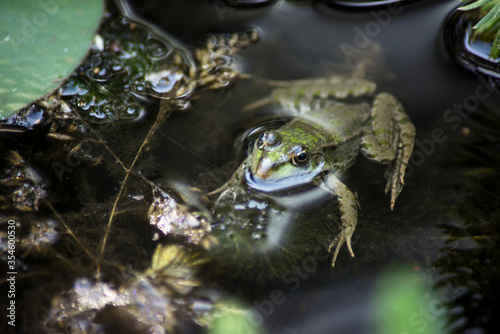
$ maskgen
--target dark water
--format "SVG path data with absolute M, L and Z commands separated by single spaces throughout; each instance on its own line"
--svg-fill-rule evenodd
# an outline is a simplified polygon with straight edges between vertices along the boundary
M 173 0 L 169 1 L 131 1 L 132 8 L 141 16 L 188 46 L 194 45 L 207 34 L 219 32 L 238 32 L 256 28 L 261 34 L 258 42 L 237 53 L 233 65 L 251 77 L 223 90 L 206 92 L 193 102 L 191 110 L 173 113 L 156 133 L 152 165 L 158 180 L 178 180 L 206 191 L 215 189 L 228 179 L 244 156 L 241 138 L 250 128 L 276 126 L 268 117 L 275 111 L 269 106 L 246 112 L 241 111 L 243 107 L 267 95 L 270 89 L 265 80 L 286 80 L 353 73 L 363 59 L 371 59 L 364 75 L 378 84 L 377 92 L 388 91 L 400 100 L 418 130 L 415 151 L 408 167 L 404 188 L 392 212 L 389 208 L 389 199 L 384 193 L 384 167 L 376 165 L 361 157 L 345 176 L 345 183 L 357 194 L 361 207 L 358 226 L 353 238 L 354 260 L 343 247 L 334 270 L 330 265 L 331 258 L 321 250 L 297 264 L 290 264 L 277 279 L 261 285 L 251 281 L 236 269 L 220 279 L 220 284 L 256 308 L 257 320 L 270 333 L 375 333 L 376 312 L 372 311 L 379 277 L 395 266 L 409 267 L 408 280 L 418 277 L 422 285 L 435 286 L 436 300 L 453 310 L 451 320 L 459 333 L 493 333 L 498 323 L 494 316 L 498 311 L 498 225 L 500 145 L 499 97 L 489 91 L 486 81 L 457 65 L 448 54 L 443 35 L 445 18 L 461 1 L 443 0 L 407 1 L 404 7 L 346 10 L 327 6 L 329 1 L 256 1 L 260 6 L 238 6 L 239 2 Z M 156 246 L 150 240 L 154 232 L 141 212 L 131 218 L 115 223 L 118 236 L 133 232 L 134 244 L 113 240 L 113 253 L 118 253 L 117 261 L 142 269 Z M 51 191 L 72 194 L 58 203 L 60 212 L 79 212 L 76 204 L 90 194 L 99 201 L 111 201 L 119 185 L 109 179 L 115 174 L 104 169 L 87 166 L 85 172 L 71 174 L 70 182 L 88 176 L 88 189 L 68 189 L 67 183 L 53 183 Z M 422 310 L 410 320 L 413 333 L 428 332 L 443 313 L 433 308 Z M 103 204 L 102 210 L 82 211 L 85 216 L 97 218 L 87 242 L 93 247 L 92 239 L 99 239 L 103 229 L 97 217 L 109 214 Z M 150 125 L 146 119 L 127 128 L 131 137 Z M 70 287 L 75 276 L 92 275 L 83 271 L 67 275 L 66 288 Z M 37 147 L 27 138 L 19 146 L 30 146 L 35 152 Z M 337 207 L 323 198 L 321 203 L 324 208 Z
M 136 10 L 144 16 L 186 42 L 203 33 L 259 28 L 261 38 L 258 43 L 239 53 L 235 63 L 243 72 L 252 74 L 253 79 L 243 79 L 226 91 L 207 94 L 197 101 L 189 115 L 173 116 L 163 128 L 166 143 L 158 152 L 160 163 L 171 168 L 174 175 L 203 188 L 206 172 L 215 168 L 224 170 L 224 166 L 235 159 L 233 142 L 250 124 L 272 112 L 269 108 L 245 115 L 239 112 L 242 107 L 264 96 L 269 89 L 260 79 L 284 80 L 324 76 L 334 73 L 350 73 L 357 60 L 366 55 L 373 59 L 373 66 L 367 70 L 367 77 L 377 82 L 378 90 L 392 93 L 401 101 L 417 128 L 417 140 L 405 187 L 392 213 L 388 208 L 388 199 L 383 194 L 383 169 L 360 159 L 350 172 L 346 182 L 358 194 L 362 209 L 354 243 L 356 258 L 352 260 L 343 248 L 335 270 L 328 269 L 328 260 L 320 264 L 320 273 L 288 276 L 266 288 L 283 290 L 286 301 L 272 309 L 262 309 L 269 332 L 281 333 L 371 333 L 369 310 L 373 287 L 379 274 L 391 264 L 406 263 L 435 283 L 446 265 L 459 265 L 448 247 L 450 230 L 442 227 L 449 225 L 463 226 L 467 221 L 463 214 L 465 204 L 470 211 L 480 201 L 498 203 L 498 195 L 492 198 L 490 193 L 477 195 L 475 191 L 483 187 L 480 174 L 468 179 L 476 171 L 474 155 L 486 155 L 498 162 L 498 133 L 495 127 L 498 123 L 498 97 L 488 92 L 485 81 L 457 66 L 447 52 L 442 31 L 445 19 L 460 1 L 422 1 L 409 4 L 392 14 L 386 7 L 371 11 L 345 11 L 333 9 L 322 3 L 296 2 L 281 2 L 255 9 L 232 8 L 216 1 L 209 4 L 192 2 L 179 4 L 172 2 L 161 7 L 136 5 Z M 488 321 L 472 320 L 464 327 L 477 327 L 469 333 L 491 332 L 494 325 Z M 474 286 L 474 279 L 456 275 L 451 284 L 457 289 Z M 470 239 L 450 244 L 460 252 L 481 247 Z M 497 308 L 491 302 L 493 295 L 482 295 L 484 317 Z M 255 297 L 254 303 L 264 303 L 268 294 Z M 471 309 L 465 307 L 464 317 L 456 326 L 462 325 Z M 488 218 L 492 207 L 478 209 Z M 382 53 L 373 52 L 370 45 L 376 42 Z M 427 318 L 423 323 L 431 323 L 436 318 Z M 489 270 L 480 266 L 471 270 Z M 489 137 L 481 135 L 482 131 L 489 132 Z M 415 331 L 423 330 L 420 322 Z M 499 278 L 486 275 L 486 280 Z

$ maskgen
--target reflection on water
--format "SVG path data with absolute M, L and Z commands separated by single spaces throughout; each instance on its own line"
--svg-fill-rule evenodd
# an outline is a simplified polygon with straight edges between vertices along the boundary
M 486 98 L 481 81 L 448 61 L 440 30 L 447 15 L 460 1 L 407 1 L 399 12 L 390 13 L 385 6 L 362 12 L 337 10 L 317 1 L 313 5 L 289 1 L 260 1 L 258 8 L 242 8 L 229 1 L 182 1 L 136 4 L 146 17 L 191 44 L 195 37 L 215 30 L 240 32 L 254 27 L 261 31 L 261 41 L 241 51 L 230 65 L 252 75 L 221 91 L 200 93 L 188 112 L 172 114 L 148 144 L 124 191 L 126 196 L 118 206 L 103 269 L 104 282 L 88 283 L 88 287 L 105 287 L 117 291 L 128 283 L 131 288 L 153 282 L 160 286 L 166 276 L 175 278 L 175 287 L 203 290 L 204 297 L 174 299 L 185 318 L 189 316 L 193 299 L 199 309 L 221 293 L 240 297 L 253 311 L 255 323 L 274 333 L 308 332 L 313 333 L 370 333 L 373 325 L 374 290 L 379 276 L 394 264 L 403 263 L 412 268 L 401 276 L 421 279 L 409 284 L 420 288 L 437 282 L 435 293 L 423 302 L 425 306 L 402 318 L 408 332 L 423 332 L 440 324 L 445 311 L 436 304 L 443 302 L 449 309 L 454 328 L 463 333 L 492 333 L 498 326 L 498 271 L 499 143 L 499 97 L 490 93 Z M 244 107 L 268 95 L 270 88 L 266 80 L 284 80 L 353 72 L 352 61 L 369 53 L 374 41 L 383 52 L 365 72 L 382 90 L 395 94 L 417 126 L 417 146 L 411 174 L 393 212 L 384 193 L 384 169 L 360 157 L 343 177 L 362 203 L 357 231 L 353 239 L 354 259 L 343 249 L 333 270 L 327 246 L 338 233 L 338 201 L 319 187 L 304 187 L 296 191 L 261 192 L 246 187 L 222 194 L 208 212 L 201 210 L 209 206 L 200 193 L 191 198 L 176 188 L 183 209 L 192 215 L 170 216 L 178 225 L 150 225 L 145 216 L 156 194 L 144 179 L 167 189 L 172 180 L 207 191 L 216 189 L 227 181 L 264 130 L 283 126 L 283 120 L 269 120 L 276 110 L 271 106 L 242 113 Z M 17 277 L 30 298 L 19 297 L 19 309 L 28 309 L 32 319 L 42 319 L 52 299 L 75 286 L 76 279 L 93 277 L 101 240 L 124 173 L 117 160 L 95 139 L 86 153 L 94 159 L 70 160 L 60 180 L 54 174 L 51 163 L 60 157 L 51 151 L 59 148 L 44 138 L 28 137 L 1 140 L 5 150 L 15 147 L 44 178 L 51 179 L 46 189 L 59 214 L 54 221 L 37 215 L 54 216 L 41 199 L 42 215 L 35 210 L 20 213 L 22 249 L 30 249 L 20 261 L 27 277 Z M 157 245 L 171 243 L 189 254 L 190 268 L 180 268 L 197 279 L 187 281 L 165 270 L 141 284 L 130 284 L 129 278 L 147 269 Z M 108 145 L 132 162 L 137 151 L 129 138 L 140 143 L 151 125 L 150 118 L 120 128 L 121 136 L 109 135 Z M 174 72 L 159 68 L 147 77 L 152 89 L 169 90 L 178 78 Z M 186 242 L 161 233 L 188 226 L 198 227 Z M 101 81 L 114 79 L 123 68 L 104 67 L 92 75 Z M 73 97 L 89 89 L 85 82 L 68 82 L 66 90 Z M 0 203 L 9 203 L 14 187 L 2 178 Z M 163 59 L 166 51 L 152 39 L 147 47 L 154 59 Z M 145 309 L 139 300 L 146 290 L 127 290 L 134 303 Z M 384 292 L 382 296 L 402 295 L 405 285 L 396 279 L 394 291 Z M 207 232 L 218 237 L 219 245 L 202 243 Z M 79 244 L 70 237 L 64 223 L 73 228 Z M 158 205 L 174 210 L 166 196 Z M 162 291 L 177 295 L 169 282 Z M 111 313 L 119 319 L 130 319 L 114 309 Z M 40 239 L 40 247 L 29 246 L 32 238 Z M 179 332 L 196 331 L 194 327 L 178 327 Z M 31 181 L 24 175 L 16 176 L 19 183 Z M 135 119 L 139 114 L 132 110 L 129 116 Z M 200 254 L 209 256 L 199 261 Z
M 364 291 L 373 277 L 389 263 L 403 261 L 428 271 L 430 283 L 437 281 L 440 271 L 432 269 L 447 261 L 440 251 L 446 249 L 449 236 L 436 226 L 447 224 L 461 225 L 466 221 L 457 207 L 469 191 L 455 185 L 452 171 L 462 168 L 452 162 L 457 159 L 456 141 L 468 145 L 468 126 L 464 125 L 470 111 L 477 112 L 479 108 L 470 108 L 469 102 L 480 84 L 474 77 L 454 67 L 443 52 L 444 46 L 440 30 L 446 16 L 459 2 L 442 1 L 434 2 L 424 1 L 408 5 L 400 14 L 390 16 L 390 24 L 382 28 L 379 34 L 370 38 L 380 42 L 386 61 L 367 74 L 376 76 L 379 89 L 396 95 L 417 125 L 419 159 L 415 158 L 411 177 L 407 178 L 404 192 L 394 211 L 390 212 L 379 189 L 383 188 L 378 169 L 359 158 L 352 171 L 345 176 L 352 183 L 362 205 L 358 233 L 354 243 L 356 259 L 352 261 L 344 251 L 333 273 L 328 274 L 328 260 L 316 261 L 317 267 L 310 272 L 307 252 L 284 266 L 277 282 L 267 287 L 283 290 L 286 301 L 282 304 L 275 304 L 272 314 L 264 318 L 274 331 L 295 330 L 306 327 L 318 333 L 328 332 L 328 327 L 337 333 L 359 332 L 354 327 L 338 328 L 334 315 L 340 312 L 347 317 L 361 320 L 366 309 L 353 307 L 342 313 L 346 301 L 356 305 L 354 291 Z M 253 80 L 241 81 L 230 93 L 225 106 L 221 106 L 214 112 L 218 117 L 215 123 L 206 122 L 220 138 L 219 150 L 203 156 L 218 165 L 230 160 L 225 152 L 233 150 L 228 133 L 242 133 L 249 122 L 273 113 L 272 107 L 254 113 L 253 118 L 247 114 L 237 116 L 233 112 L 266 95 L 269 90 L 258 79 L 290 79 L 324 75 L 325 71 L 350 71 L 334 63 L 346 61 L 339 46 L 343 43 L 356 47 L 356 38 L 361 41 L 359 30 L 365 33 L 366 22 L 377 21 L 369 13 L 335 12 L 319 5 L 313 9 L 281 3 L 253 21 L 249 19 L 246 24 L 260 26 L 263 38 L 256 47 L 243 52 L 244 61 L 255 74 Z M 287 228 L 316 227 L 322 223 L 308 225 L 307 214 L 299 218 L 278 211 L 274 213 L 285 215 L 278 230 L 284 231 L 290 239 L 294 231 Z M 445 284 L 442 291 L 438 290 L 437 302 L 460 304 L 464 295 L 463 286 Z M 335 287 L 343 297 L 330 299 L 328 305 L 314 313 L 299 310 L 295 305 L 302 302 L 313 309 L 327 287 Z M 417 331 L 437 317 L 418 313 L 409 326 Z M 474 328 L 474 320 L 468 322 L 465 310 L 453 328 Z M 272 224 L 269 216 L 258 216 L 263 212 L 256 210 L 258 231 L 264 231 L 265 223 Z M 322 211 L 337 212 L 327 194 L 322 200 L 331 207 Z M 486 103 L 493 106 L 498 104 L 497 96 L 489 96 Z M 280 199 L 274 198 L 272 204 L 276 208 L 282 208 Z M 263 305 L 269 295 L 264 294 L 255 305 Z M 451 115 L 461 117 L 459 122 L 448 122 Z M 239 198 L 241 208 L 252 202 Z M 231 22 L 231 13 L 238 17 L 239 12 L 228 12 L 227 20 Z M 489 304 L 481 313 L 489 313 L 493 305 Z M 186 175 L 190 182 L 196 182 L 198 177 Z M 459 114 L 458 105 L 462 105 L 466 113 Z M 459 178 L 465 182 L 469 177 L 467 173 Z M 192 143 L 191 149 L 197 150 L 199 143 Z M 412 39 L 412 48 L 407 47 L 408 39 Z M 322 232 L 334 236 L 335 230 Z M 236 211 L 227 210 L 224 214 L 231 215 Z M 235 224 L 233 228 L 239 228 L 245 224 Z M 429 145 L 431 138 L 439 139 Z M 457 268 L 458 263 L 449 267 Z M 234 170 L 238 164 L 232 164 Z
M 421 0 L 373 0 L 369 1 L 363 0 L 343 1 L 337 0 L 325 0 L 323 1 L 334 8 L 337 8 L 355 10 L 374 10 L 372 9 L 391 7 L 396 8 L 401 5 L 404 5 Z
M 449 52 L 451 57 L 460 65 L 470 71 L 479 75 L 484 75 L 489 82 L 491 87 L 497 90 L 499 74 L 499 65 L 500 59 L 491 59 L 490 52 L 492 44 L 473 38 L 474 34 L 473 29 L 474 24 L 478 22 L 479 18 L 477 11 L 470 12 L 466 12 L 455 10 L 448 15 L 443 31 L 446 47 Z

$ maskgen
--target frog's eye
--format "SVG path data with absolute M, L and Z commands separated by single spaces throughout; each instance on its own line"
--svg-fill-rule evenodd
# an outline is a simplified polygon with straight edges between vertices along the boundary
M 279 138 L 278 134 L 272 131 L 267 131 L 260 137 L 257 143 L 257 145 L 259 149 L 263 149 L 264 147 L 268 147 L 268 148 L 277 146 L 279 143 Z
M 293 155 L 292 159 L 292 163 L 296 166 L 302 166 L 308 163 L 309 161 L 310 154 L 308 149 L 307 148 L 303 148 Z

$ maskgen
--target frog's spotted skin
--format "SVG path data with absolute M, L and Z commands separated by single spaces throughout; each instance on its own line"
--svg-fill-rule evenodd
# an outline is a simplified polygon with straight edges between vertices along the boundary
M 415 133 L 415 128 L 402 106 L 393 95 L 382 93 L 376 97 L 371 113 L 371 126 L 367 124 L 362 141 L 361 148 L 363 155 L 375 162 L 383 164 L 389 164 L 386 174 L 387 181 L 385 192 L 391 194 L 391 199 L 390 206 L 392 211 L 396 200 L 404 184 L 404 174 L 413 149 Z
M 340 247 L 345 243 L 352 257 L 354 255 L 351 244 L 351 239 L 357 224 L 359 203 L 351 190 L 338 179 L 339 175 L 353 164 L 360 148 L 363 155 L 374 162 L 388 165 L 385 176 L 387 180 L 385 191 L 390 194 L 390 207 L 392 211 L 395 202 L 404 185 L 404 174 L 413 148 L 415 128 L 402 106 L 395 97 L 387 93 L 381 93 L 375 96 L 371 105 L 365 102 L 354 102 L 348 103 L 346 99 L 372 95 L 376 88 L 375 83 L 363 79 L 335 76 L 327 78 L 298 80 L 290 82 L 272 92 L 270 98 L 255 103 L 252 108 L 274 100 L 285 113 L 295 116 L 293 120 L 279 129 L 266 132 L 255 144 L 254 150 L 238 169 L 228 183 L 212 193 L 216 193 L 230 186 L 236 186 L 244 179 L 243 175 L 249 175 L 252 180 L 247 182 L 251 187 L 264 191 L 271 191 L 295 186 L 313 181 L 338 198 L 342 226 L 340 234 L 330 245 L 330 251 L 335 248 L 332 262 L 334 266 Z
M 286 87 L 275 89 L 271 94 L 273 100 L 281 105 L 287 110 L 291 111 L 296 110 L 295 106 L 289 102 L 305 102 L 310 101 L 314 98 L 326 99 L 329 98 L 344 99 L 348 97 L 359 97 L 373 94 L 376 89 L 376 84 L 367 80 L 359 78 L 350 78 L 339 76 L 333 76 L 325 78 L 305 79 L 293 81 L 285 83 Z

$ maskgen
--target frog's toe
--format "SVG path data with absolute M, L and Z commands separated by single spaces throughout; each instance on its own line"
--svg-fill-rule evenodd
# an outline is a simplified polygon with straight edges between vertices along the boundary
M 404 174 L 399 167 L 395 165 L 397 164 L 393 163 L 388 166 L 386 173 L 387 183 L 386 182 L 385 193 L 391 195 L 390 203 L 390 207 L 392 211 L 397 198 L 401 192 L 403 188 L 404 184 L 403 177 L 404 179 Z
M 391 211 L 393 210 L 396 200 L 400 193 L 402 189 L 403 185 L 398 181 L 399 182 L 392 182 L 388 188 L 390 189 L 390 193 L 391 197 L 390 202 L 390 207 Z M 388 191 L 385 192 L 388 193 Z
M 332 263 L 332 267 L 336 266 L 335 265 L 336 260 L 340 250 L 344 243 L 346 244 L 351 257 L 355 257 L 353 250 L 352 251 L 351 239 L 354 232 L 354 229 L 351 227 L 344 227 L 337 237 L 336 237 L 330 245 L 328 250 L 330 253 L 335 246 L 335 250 L 333 256 Z

